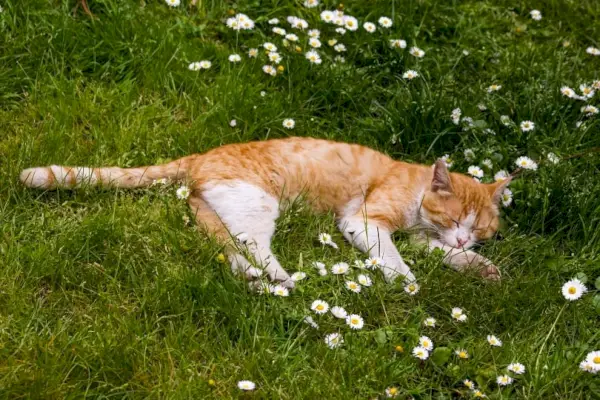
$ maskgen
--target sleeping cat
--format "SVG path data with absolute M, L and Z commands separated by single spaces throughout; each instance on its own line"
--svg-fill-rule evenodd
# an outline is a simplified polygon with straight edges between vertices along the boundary
M 23 170 L 19 178 L 28 187 L 44 189 L 73 188 L 84 185 L 99 185 L 126 188 L 149 186 L 157 179 L 185 180 L 192 191 L 188 201 L 200 227 L 223 243 L 233 271 L 241 273 L 251 280 L 266 272 L 271 280 L 292 288 L 294 284 L 271 250 L 271 240 L 281 208 L 301 195 L 310 203 L 314 210 L 323 212 L 331 210 L 335 213 L 339 229 L 350 243 L 372 257 L 380 257 L 383 261 L 380 268 L 388 283 L 402 275 L 406 281 L 414 281 L 415 277 L 398 252 L 390 235 L 398 229 L 413 229 L 430 249 L 439 248 L 445 252 L 444 262 L 459 271 L 474 268 L 485 278 L 499 279 L 499 270 L 486 258 L 468 249 L 475 243 L 493 237 L 498 227 L 498 203 L 510 179 L 492 184 L 482 184 L 465 175 L 448 172 L 445 162 L 440 159 L 432 166 L 405 163 L 363 146 L 309 138 L 291 138 L 226 145 L 201 154 L 192 155 L 163 165 L 135 168 L 97 168 L 52 166 Z M 245 244 L 257 267 L 241 254 L 238 245 L 240 241 Z

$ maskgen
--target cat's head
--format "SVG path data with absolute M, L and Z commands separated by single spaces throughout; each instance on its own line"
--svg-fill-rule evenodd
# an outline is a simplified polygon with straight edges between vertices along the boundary
M 490 184 L 482 184 L 465 175 L 454 173 L 450 174 L 444 161 L 438 160 L 433 167 L 433 177 L 429 188 L 425 191 L 420 210 L 421 221 L 425 228 L 434 232 L 443 243 L 453 247 L 466 249 L 472 246 L 477 242 L 491 238 L 497 231 L 499 224 L 499 205 L 503 191 L 509 183 L 510 179 Z

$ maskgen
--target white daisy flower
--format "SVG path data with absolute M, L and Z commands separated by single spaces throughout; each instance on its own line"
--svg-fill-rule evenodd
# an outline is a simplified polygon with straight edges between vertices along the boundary
M 328 309 L 329 311 L 329 306 L 327 302 L 320 300 L 315 300 L 311 305 L 311 310 L 312 310 L 317 314 L 321 315 L 327 313 Z
M 476 398 L 487 398 L 487 397 L 482 391 L 478 390 L 474 390 L 472 393 L 473 397 Z
M 376 25 L 370 22 L 367 22 L 363 24 L 363 27 L 367 32 L 372 33 L 376 31 Z
M 600 371 L 600 351 L 593 351 L 589 353 L 588 353 L 585 360 L 586 361 L 590 364 L 595 373 L 599 371 Z
M 593 89 L 598 90 L 600 90 L 600 80 L 597 80 L 593 81 L 592 85 L 591 85 Z
M 593 97 L 595 94 L 595 90 L 591 87 L 584 84 L 581 84 L 579 88 L 582 93 L 583 97 L 588 98 L 588 99 Z
M 362 329 L 364 325 L 364 321 L 362 317 L 359 315 L 355 314 L 351 314 L 347 316 L 346 320 L 346 324 L 350 326 L 351 329 L 357 330 Z
M 304 3 L 303 3 L 306 8 L 313 8 L 318 6 L 319 4 L 319 0 L 305 0 Z
M 471 165 L 473 166 L 471 166 L 468 167 L 468 174 L 472 176 L 477 178 L 481 178 L 484 176 L 484 172 L 483 171 L 480 167 Z
M 576 97 L 576 92 L 572 89 L 570 87 L 564 86 L 560 89 L 561 94 L 569 98 L 573 98 Z
M 269 42 L 264 42 L 262 46 L 268 51 L 273 52 L 277 51 L 277 48 L 273 43 Z
M 245 391 L 250 391 L 254 390 L 256 386 L 254 382 L 247 380 L 242 380 L 237 383 L 238 388 Z
M 429 356 L 429 354 L 428 350 L 420 346 L 416 346 L 418 347 L 413 348 L 412 353 L 415 357 L 422 360 L 426 360 Z
M 180 5 L 181 1 L 179 0 L 166 0 L 167 5 L 171 6 L 172 7 L 176 7 Z
M 328 273 L 327 269 L 319 269 L 318 272 L 320 276 L 326 276 Z
M 515 164 L 519 167 L 525 169 L 533 170 L 537 170 L 538 166 L 533 160 L 528 157 L 524 156 L 520 156 L 515 162 Z
M 489 169 L 492 169 L 493 167 L 493 163 L 491 159 L 485 159 L 482 161 L 482 165 Z
M 252 58 L 256 58 L 258 54 L 258 49 L 254 48 L 250 48 L 248 52 L 248 57 Z
M 339 333 L 331 333 L 326 336 L 324 340 L 328 347 L 332 349 L 336 348 L 342 345 L 344 342 L 342 335 Z
M 344 16 L 343 19 L 344 27 L 349 30 L 351 31 L 355 31 L 358 29 L 359 25 L 358 21 L 355 17 L 349 16 Z
M 288 297 L 289 295 L 289 289 L 281 285 L 276 285 L 272 287 L 272 294 L 276 296 L 284 297 Z
M 335 30 L 338 34 L 343 35 L 346 33 L 346 29 L 341 27 L 336 28 Z
M 469 56 L 470 54 L 471 53 L 467 50 L 465 48 L 462 52 L 464 56 Z
M 506 180 L 509 176 L 508 172 L 504 170 L 499 170 L 494 176 L 495 183 L 496 182 L 500 182 Z
M 383 27 L 384 28 L 390 28 L 393 24 L 392 20 L 390 18 L 383 16 L 384 17 L 380 17 L 378 21 L 379 25 Z
M 319 329 L 319 326 L 314 320 L 311 316 L 307 316 L 306 318 L 305 316 L 304 322 L 308 324 L 314 328 L 315 329 Z
M 513 194 L 511 190 L 507 188 L 505 188 L 501 196 L 501 200 L 504 207 L 508 207 L 512 202 L 513 198 Z
M 394 387 L 389 387 L 385 389 L 385 394 L 387 398 L 393 398 L 397 397 L 399 393 L 398 388 Z
M 452 111 L 451 116 L 451 118 L 453 122 L 455 125 L 459 125 L 460 121 L 460 118 L 462 114 L 462 112 L 460 108 L 456 108 Z
M 507 366 L 507 370 L 512 372 L 516 374 L 521 374 L 525 373 L 525 369 L 526 370 L 524 365 L 520 363 L 512 363 Z
M 237 121 L 234 119 L 229 122 L 230 127 L 236 127 L 237 125 Z
M 307 32 L 307 33 L 309 37 L 314 38 L 319 38 L 320 36 L 320 31 L 317 29 L 312 29 Z
M 288 34 L 284 36 L 288 41 L 293 42 L 295 42 L 299 40 L 299 37 L 295 34 Z
M 554 164 L 558 164 L 560 162 L 560 158 L 555 154 L 551 152 L 547 154 L 547 157 L 548 161 Z
M 505 126 L 509 126 L 513 123 L 509 116 L 505 115 L 502 115 L 500 118 L 501 123 Z
M 542 19 L 542 15 L 540 11 L 535 9 L 530 11 L 531 18 L 534 20 L 539 21 Z
M 372 281 L 370 277 L 366 275 L 362 274 L 359 274 L 357 278 L 358 283 L 362 286 L 368 287 L 372 286 Z
M 361 289 L 361 286 L 357 283 L 353 281 L 346 281 L 345 284 L 346 288 L 350 290 L 355 293 L 360 293 Z
M 312 263 L 312 266 L 318 269 L 325 269 L 326 267 L 326 265 L 325 264 L 321 262 L 316 261 Z
M 341 263 L 337 263 L 332 266 L 331 271 L 333 274 L 338 275 L 346 274 L 347 273 L 349 269 L 349 265 L 348 264 L 344 262 L 339 262 Z
M 267 93 L 265 91 L 261 91 L 260 93 L 261 97 L 265 97 Z
M 406 79 L 411 80 L 419 76 L 418 72 L 413 70 L 408 70 L 403 74 L 403 78 Z
M 241 59 L 240 55 L 236 54 L 231 54 L 230 56 L 229 54 L 228 60 L 233 63 L 236 63 L 241 61 Z
M 276 68 L 270 65 L 264 65 L 262 68 L 263 72 L 264 72 L 269 75 L 274 76 L 277 74 Z
M 319 55 L 316 51 L 312 50 L 310 51 L 308 51 L 305 55 L 306 59 L 308 59 L 311 63 L 316 64 L 321 64 L 322 61 Z
M 192 71 L 199 71 L 201 69 L 200 62 L 193 62 L 189 64 L 188 69 Z
M 455 350 L 455 354 L 461 359 L 467 359 L 469 358 L 469 354 L 468 354 L 467 350 L 463 349 L 457 349 L 459 350 Z
M 382 267 L 385 266 L 385 262 L 382 258 L 378 257 L 369 257 L 371 258 L 367 258 L 364 262 L 364 265 L 369 269 L 374 269 L 378 267 Z
M 597 114 L 598 114 L 599 110 L 598 108 L 592 105 L 587 105 L 581 108 L 581 112 L 585 114 L 585 115 L 589 117 L 594 115 Z
M 413 296 L 417 294 L 419 292 L 420 288 L 419 284 L 418 284 L 415 282 L 411 282 L 404 286 L 404 291 L 408 293 L 409 295 Z
M 320 48 L 322 45 L 320 40 L 316 38 L 313 38 L 309 39 L 309 45 L 314 48 Z
M 307 275 L 305 272 L 298 271 L 298 272 L 293 273 L 291 276 L 291 280 L 296 282 L 305 279 Z
M 286 35 L 286 30 L 282 28 L 278 27 L 273 27 L 272 30 L 274 33 L 279 35 L 284 36 Z
M 405 40 L 399 39 L 391 39 L 390 42 L 390 46 L 393 48 L 398 48 L 405 49 L 407 46 L 407 44 Z
M 251 284 L 253 287 L 257 292 L 257 293 L 262 295 L 265 294 L 272 294 L 273 292 L 274 286 L 266 282 L 260 281 L 255 281 Z
M 473 390 L 475 389 L 475 383 L 473 381 L 466 379 L 463 382 L 463 383 L 468 389 Z
M 176 191 L 176 197 L 181 200 L 187 199 L 191 193 L 191 192 L 190 188 L 184 185 L 184 186 L 179 187 Z
M 481 103 L 480 102 L 477 106 L 480 111 L 485 111 L 487 110 L 487 106 L 485 104 Z
M 500 375 L 502 376 L 498 376 L 496 381 L 499 386 L 506 386 L 512 384 L 513 380 L 514 379 L 507 375 Z
M 425 319 L 423 323 L 425 325 L 423 326 L 434 328 L 436 325 L 436 319 L 432 317 L 429 317 Z
M 272 25 L 276 25 L 280 23 L 279 19 L 275 18 L 273 18 L 268 20 L 268 23 Z
M 333 306 L 330 311 L 334 317 L 338 318 L 339 319 L 346 319 L 346 318 L 348 315 L 347 311 L 342 307 L 337 306 Z
M 445 155 L 441 157 L 441 160 L 445 162 L 447 168 L 451 168 L 453 164 L 453 161 L 450 155 L 446 154 Z
M 337 39 L 330 39 L 329 41 L 328 39 L 328 44 L 329 46 L 333 46 L 338 43 Z
M 421 347 L 425 348 L 426 350 L 430 351 L 434 348 L 432 340 L 429 337 L 425 336 L 421 336 L 419 339 L 419 343 Z
M 503 87 L 500 85 L 496 84 L 492 84 L 487 88 L 487 92 L 490 93 L 497 91 L 498 91 Z
M 334 45 L 334 50 L 337 52 L 345 52 L 347 50 L 345 45 L 341 43 Z
M 418 58 L 423 58 L 425 54 L 425 52 L 421 49 L 417 47 L 412 47 L 409 51 L 410 54 Z
M 284 119 L 283 123 L 283 127 L 287 129 L 293 129 L 295 126 L 295 121 L 292 119 Z M 331 242 L 331 237 L 329 237 L 329 242 Z
M 494 335 L 488 335 L 487 338 L 488 343 L 492 346 L 497 347 L 501 347 L 503 342 Z
M 465 315 L 462 309 L 457 307 L 451 309 L 451 315 L 454 319 L 459 320 L 460 320 L 461 316 Z
M 327 23 L 331 23 L 333 21 L 334 17 L 334 13 L 331 11 L 326 10 L 326 11 L 321 12 L 320 16 L 321 20 Z
M 275 64 L 280 64 L 282 60 L 282 59 L 281 55 L 277 52 L 269 52 L 268 55 L 269 61 Z
M 308 28 L 308 24 L 306 20 L 296 17 L 288 17 L 288 21 L 291 25 L 293 28 L 298 29 L 303 29 L 301 30 Z
M 212 62 L 207 60 L 203 60 L 199 62 L 199 64 L 201 69 L 207 69 L 211 68 L 212 64 Z
M 535 125 L 532 121 L 526 120 L 527 121 L 523 121 L 520 123 L 520 127 L 523 132 L 527 132 L 531 131 L 535 129 Z
M 582 282 L 577 279 L 572 279 L 564 284 L 562 288 L 562 293 L 565 298 L 566 299 L 571 301 L 579 299 L 583 294 L 587 292 L 587 288 Z
M 595 368 L 594 364 L 586 360 L 584 360 L 579 364 L 579 368 L 583 371 L 589 372 L 590 373 L 595 374 L 599 371 Z

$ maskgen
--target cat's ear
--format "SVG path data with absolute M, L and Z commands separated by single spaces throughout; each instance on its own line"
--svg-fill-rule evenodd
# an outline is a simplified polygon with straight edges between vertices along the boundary
M 436 192 L 440 194 L 448 194 L 453 192 L 452 184 L 448 170 L 445 161 L 438 159 L 433 167 L 433 176 L 431 184 L 431 191 Z
M 487 185 L 490 195 L 494 204 L 499 204 L 502 198 L 503 193 L 510 183 L 513 177 L 508 177 L 507 179 Z

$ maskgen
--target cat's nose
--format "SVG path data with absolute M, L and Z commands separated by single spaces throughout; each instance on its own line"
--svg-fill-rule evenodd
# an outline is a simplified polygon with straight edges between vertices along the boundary
M 457 242 L 459 247 L 463 247 L 467 242 L 469 240 L 465 239 L 457 238 Z

